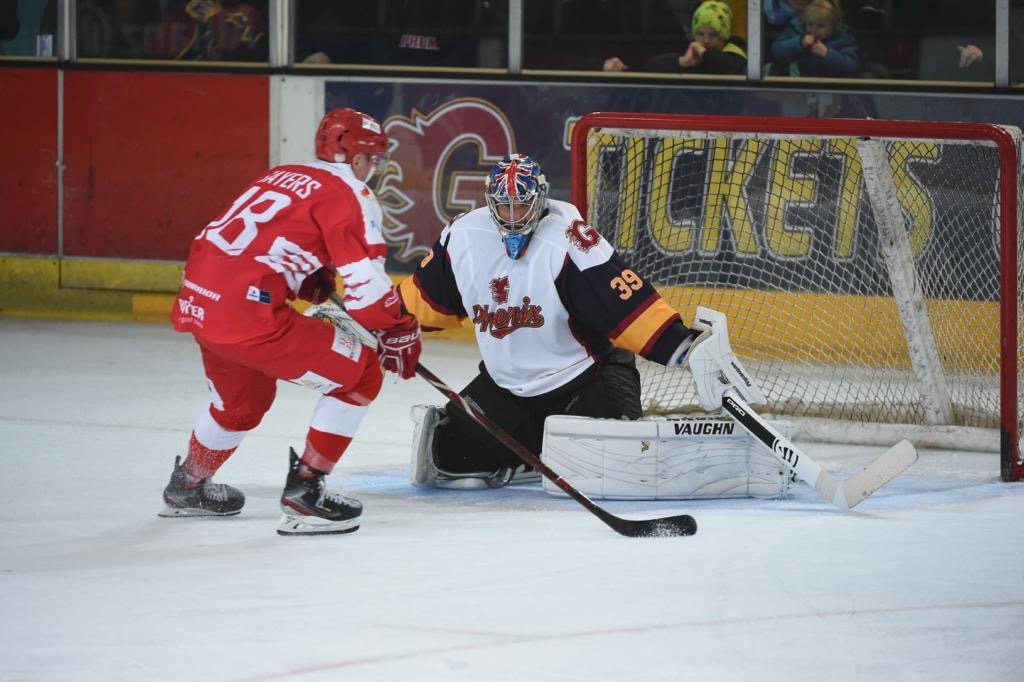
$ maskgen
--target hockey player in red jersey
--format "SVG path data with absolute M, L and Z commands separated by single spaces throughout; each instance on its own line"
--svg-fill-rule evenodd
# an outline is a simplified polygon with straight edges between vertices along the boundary
M 192 333 L 199 346 L 212 400 L 196 422 L 183 463 L 178 457 L 164 496 L 166 507 L 160 516 L 233 515 L 242 510 L 244 494 L 231 486 L 211 482 L 214 474 L 238 447 L 246 433 L 258 425 L 274 400 L 277 379 L 308 386 L 322 394 L 313 414 L 301 456 L 291 449 L 289 470 L 280 502 L 284 517 L 277 531 L 281 534 L 347 533 L 357 530 L 362 504 L 326 487 L 325 481 L 350 443 L 366 411 L 382 387 L 381 367 L 412 378 L 420 350 L 419 326 L 415 318 L 403 311 L 400 298 L 384 269 L 386 246 L 381 229 L 383 211 L 365 181 L 386 162 L 388 141 L 377 119 L 351 109 L 335 109 L 323 116 L 316 133 L 316 162 L 278 165 L 253 182 L 194 239 L 184 271 L 183 284 L 171 315 L 175 330 Z M 299 314 L 289 303 L 297 298 L 320 304 L 334 289 L 336 272 L 344 282 L 344 299 L 351 317 L 378 336 L 377 348 L 365 345 L 354 332 Z
M 681 366 L 700 332 L 688 328 L 645 278 L 628 266 L 600 234 L 585 223 L 572 203 L 547 199 L 548 186 L 538 163 L 528 156 L 511 155 L 494 166 L 484 187 L 487 206 L 456 217 L 443 231 L 414 274 L 399 285 L 405 308 L 417 317 L 425 329 L 454 327 L 471 318 L 482 359 L 479 375 L 461 392 L 479 409 L 532 452 L 540 453 L 545 417 L 555 414 L 636 419 L 641 416 L 639 375 L 633 353 L 662 364 Z M 446 487 L 501 486 L 513 480 L 537 480 L 514 454 L 451 403 L 444 409 L 429 407 L 420 416 L 414 439 L 413 483 Z

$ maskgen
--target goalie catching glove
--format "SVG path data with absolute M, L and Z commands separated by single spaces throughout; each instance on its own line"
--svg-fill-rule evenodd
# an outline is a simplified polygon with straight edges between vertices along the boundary
M 380 364 L 383 369 L 396 373 L 404 379 L 408 379 L 415 376 L 421 349 L 421 335 L 419 321 L 413 315 L 406 315 L 397 325 L 386 330 L 375 332 L 379 345 L 378 351 Z
M 698 402 L 704 411 L 713 412 L 722 409 L 722 397 L 731 387 L 748 403 L 754 405 L 764 404 L 765 400 L 761 391 L 744 368 L 730 346 L 725 314 L 702 307 L 698 307 L 692 328 L 703 332 L 690 343 L 681 345 L 669 361 L 670 365 L 688 364 L 697 388 Z

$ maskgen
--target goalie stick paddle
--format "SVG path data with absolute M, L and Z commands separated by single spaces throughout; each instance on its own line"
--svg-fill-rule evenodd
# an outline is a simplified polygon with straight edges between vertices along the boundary
M 805 453 L 774 429 L 730 388 L 723 397 L 723 407 L 738 423 L 801 479 L 808 483 L 825 498 L 843 510 L 851 509 L 904 471 L 917 460 L 918 455 L 913 445 L 907 439 L 899 442 L 857 474 L 847 479 L 837 479 L 826 472 Z
M 641 520 L 625 519 L 612 514 L 599 506 L 565 480 L 542 461 L 539 457 L 528 450 L 502 428 L 473 406 L 426 367 L 418 363 L 415 372 L 486 429 L 499 441 L 523 461 L 538 471 L 594 515 L 619 534 L 630 537 L 674 537 L 695 535 L 697 528 L 696 520 L 688 514 Z M 348 315 L 351 324 L 356 331 L 367 338 L 372 338 L 369 332 Z M 335 291 L 329 297 L 346 315 L 343 300 Z

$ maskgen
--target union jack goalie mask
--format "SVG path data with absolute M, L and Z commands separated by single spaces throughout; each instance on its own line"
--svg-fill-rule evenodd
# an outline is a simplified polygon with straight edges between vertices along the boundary
M 505 157 L 494 166 L 486 180 L 485 197 L 491 216 L 497 227 L 505 246 L 507 255 L 514 260 L 519 258 L 525 251 L 531 236 L 546 209 L 548 185 L 539 164 L 528 155 L 515 154 Z

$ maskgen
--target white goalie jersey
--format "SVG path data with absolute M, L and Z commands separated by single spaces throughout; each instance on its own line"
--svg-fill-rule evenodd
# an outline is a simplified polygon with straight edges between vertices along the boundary
M 399 288 L 406 310 L 416 315 L 424 329 L 455 327 L 470 318 L 485 368 L 497 384 L 522 397 L 537 396 L 558 388 L 581 374 L 608 351 L 612 343 L 663 364 L 692 332 L 681 323 L 679 316 L 643 278 L 626 264 L 604 238 L 583 221 L 575 206 L 552 199 L 521 258 L 510 260 L 486 207 L 458 216 L 443 231 L 417 269 Z
M 724 320 L 699 338 L 643 277 L 629 266 L 597 231 L 584 223 L 574 205 L 552 200 L 522 254 L 512 260 L 486 207 L 459 216 L 445 228 L 415 272 L 398 287 L 406 310 L 416 315 L 424 329 L 453 327 L 470 318 L 486 370 L 498 385 L 519 396 L 532 398 L 560 388 L 587 370 L 615 344 L 658 363 L 680 365 L 680 356 L 692 347 L 705 350 L 700 373 L 708 406 L 720 405 L 723 388 L 714 380 L 723 364 L 739 367 L 729 348 Z M 600 497 L 632 499 L 676 499 L 693 497 L 778 496 L 784 493 L 790 479 L 771 455 L 757 452 L 750 438 L 729 421 L 722 433 L 663 433 L 667 422 L 607 420 L 550 416 L 547 421 L 541 457 L 585 493 Z M 413 450 L 414 483 L 428 484 L 429 429 L 419 424 Z M 564 430 L 549 431 L 556 424 Z

